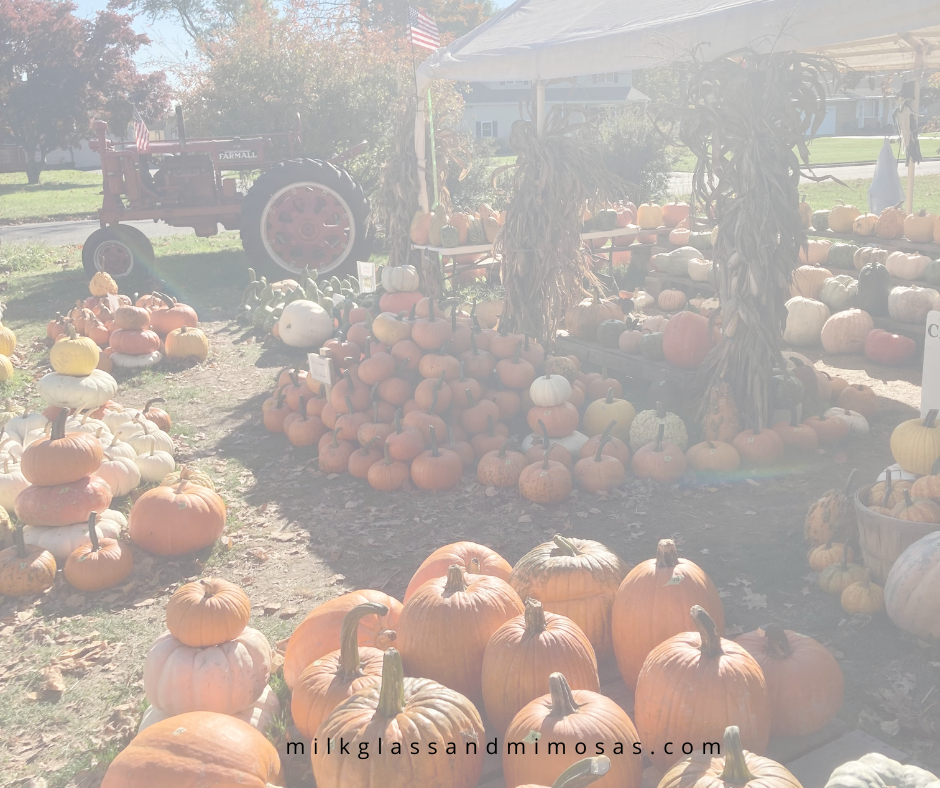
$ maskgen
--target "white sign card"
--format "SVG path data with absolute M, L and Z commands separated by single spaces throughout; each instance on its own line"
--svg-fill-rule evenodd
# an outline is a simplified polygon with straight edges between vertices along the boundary
M 333 386 L 333 368 L 332 361 L 329 355 L 323 356 L 317 353 L 308 353 L 309 374 L 315 380 L 322 383 L 327 386 Z
M 924 345 L 924 355 L 922 380 L 921 416 L 925 417 L 929 409 L 940 409 L 940 311 L 930 311 L 926 319 L 926 331 Z
M 368 293 L 375 292 L 376 288 L 375 275 L 375 263 L 369 262 L 357 261 L 359 285 L 360 293 Z

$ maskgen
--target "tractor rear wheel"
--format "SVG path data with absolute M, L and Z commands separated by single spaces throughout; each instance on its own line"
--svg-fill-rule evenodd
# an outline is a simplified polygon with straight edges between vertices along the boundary
M 113 225 L 95 230 L 82 246 L 82 259 L 84 270 L 89 278 L 102 271 L 110 274 L 124 292 L 134 282 L 142 280 L 152 268 L 155 256 L 151 241 L 138 228 L 128 225 Z
M 284 162 L 263 173 L 255 182 L 245 197 L 240 218 L 241 237 L 244 249 L 256 267 L 270 279 L 280 279 L 287 275 L 296 278 L 306 266 L 315 274 L 343 275 L 356 273 L 356 262 L 368 260 L 372 250 L 373 232 L 369 216 L 369 204 L 361 188 L 345 170 L 321 160 L 298 159 Z

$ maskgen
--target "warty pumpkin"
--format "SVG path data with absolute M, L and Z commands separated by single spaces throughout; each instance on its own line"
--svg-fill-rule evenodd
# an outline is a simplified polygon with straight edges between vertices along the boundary
M 520 598 L 509 584 L 495 576 L 467 574 L 459 564 L 449 566 L 447 576 L 430 580 L 418 589 L 402 608 L 397 644 L 409 674 L 431 678 L 461 693 L 477 704 L 482 703 L 482 663 L 486 645 L 493 633 L 508 620 L 525 611 Z
M 226 511 L 225 503 L 219 495 L 210 489 L 183 480 L 177 487 L 155 487 L 143 493 L 133 505 L 128 521 L 128 532 L 131 539 L 142 548 L 158 555 L 169 556 L 180 555 L 209 546 L 222 534 L 225 525 Z
M 100 467 L 103 457 L 102 445 L 93 434 L 85 432 L 66 432 L 66 422 L 69 410 L 62 408 L 53 423 L 49 437 L 31 444 L 24 450 L 21 460 L 21 472 L 31 484 L 42 486 L 54 486 L 74 483 L 94 473 Z M 46 523 L 30 523 L 41 526 Z
M 75 588 L 81 591 L 96 592 L 118 585 L 128 578 L 133 570 L 134 563 L 131 551 L 125 548 L 115 539 L 107 538 L 99 540 L 96 525 L 97 513 L 93 512 L 89 515 L 88 526 L 89 543 L 78 547 L 66 560 L 64 568 L 65 579 Z
M 236 637 L 246 628 L 250 617 L 250 602 L 245 592 L 235 584 L 219 578 L 202 578 L 196 581 L 185 584 L 176 590 L 167 603 L 166 612 L 166 625 L 170 633 L 185 645 L 197 648 L 218 645 Z
M 380 591 L 365 589 L 344 594 L 327 601 L 313 609 L 295 629 L 288 642 L 284 656 L 283 676 L 289 688 L 293 688 L 305 668 L 325 655 L 340 649 L 342 625 L 347 613 L 359 605 L 375 602 L 384 605 L 390 612 L 381 616 L 373 614 L 360 618 L 358 626 L 358 645 L 370 646 L 383 650 L 389 647 L 397 638 L 396 630 L 403 605 L 396 599 Z
M 881 238 L 888 239 L 898 239 L 904 236 L 904 223 L 906 216 L 905 212 L 901 210 L 899 206 L 885 208 L 881 213 L 875 223 L 874 230 L 876 235 Z
M 641 562 L 629 572 L 616 592 L 612 610 L 612 628 L 613 646 L 619 670 L 628 686 L 635 690 L 640 671 L 646 658 L 654 648 L 672 636 L 693 630 L 695 625 L 690 613 L 691 605 L 700 605 L 709 611 L 720 635 L 725 628 L 723 605 L 716 587 L 705 572 L 695 562 L 678 557 L 674 539 L 662 539 L 658 544 L 656 557 Z
M 842 490 L 831 489 L 809 507 L 804 526 L 804 538 L 811 546 L 818 546 L 836 539 L 841 539 L 854 531 L 856 524 L 854 505 L 848 494 L 853 478 L 858 469 L 852 469 Z
M 559 671 L 549 675 L 549 693 L 530 702 L 517 713 L 506 731 L 506 742 L 522 742 L 525 746 L 512 752 L 507 745 L 503 755 L 503 770 L 507 786 L 517 786 L 530 783 L 549 785 L 560 771 L 578 762 L 582 757 L 575 749 L 579 743 L 598 743 L 615 757 L 607 774 L 593 784 L 601 788 L 639 788 L 642 776 L 642 760 L 632 755 L 634 744 L 640 741 L 633 723 L 628 716 L 614 701 L 594 691 L 571 689 L 565 676 Z M 565 744 L 552 753 L 546 754 L 549 741 Z M 537 748 L 538 743 L 543 745 L 540 753 Z
M 702 425 L 705 440 L 729 442 L 739 433 L 740 429 L 737 410 L 731 390 L 727 383 L 722 383 L 709 389 Z
M 200 788 L 206 785 L 237 785 L 246 788 L 264 788 L 282 783 L 283 775 L 277 751 L 264 735 L 247 723 L 230 715 L 207 712 L 192 712 L 163 720 L 148 727 L 134 738 L 109 766 L 101 788 L 127 788 L 131 786 L 172 786 L 176 788 Z
M 358 788 L 408 788 L 437 785 L 453 788 L 474 788 L 480 780 L 484 759 L 484 729 L 478 711 L 466 697 L 427 678 L 404 678 L 401 657 L 395 649 L 388 649 L 384 658 L 381 683 L 356 692 L 337 707 L 323 723 L 318 734 L 319 746 L 313 757 L 313 770 L 317 785 L 330 786 L 354 785 Z M 425 748 L 415 755 L 409 745 L 414 742 L 437 742 L 441 748 L 453 744 L 443 759 L 432 757 Z M 351 758 L 336 751 L 340 739 L 358 744 L 363 752 L 369 752 L 369 759 Z M 330 753 L 328 743 L 334 743 Z
M 312 740 L 321 724 L 338 705 L 356 692 L 380 682 L 384 655 L 382 651 L 370 646 L 362 647 L 358 646 L 358 627 L 360 619 L 367 615 L 387 616 L 388 608 L 380 603 L 370 602 L 356 606 L 347 613 L 343 620 L 340 638 L 341 645 L 339 650 L 331 652 L 310 664 L 301 674 L 291 693 L 291 715 L 295 725 L 306 740 Z
M 23 523 L 34 526 L 64 526 L 87 520 L 91 512 L 103 511 L 109 508 L 112 497 L 110 488 L 105 481 L 95 476 L 86 476 L 74 482 L 47 487 L 32 485 L 24 489 L 17 497 L 15 503 L 15 511 L 18 518 Z
M 940 641 L 940 616 L 937 609 L 940 604 L 940 530 L 923 537 L 906 548 L 897 559 L 887 576 L 884 588 L 884 602 L 888 616 L 896 626 L 924 640 L 934 639 Z
M 484 701 L 488 718 L 500 735 L 506 730 L 517 713 L 531 701 L 549 693 L 549 674 L 557 672 L 563 673 L 575 689 L 599 692 L 599 681 L 594 650 L 586 636 L 572 620 L 564 616 L 544 612 L 540 601 L 530 598 L 525 601 L 525 614 L 511 619 L 494 632 L 486 647 L 482 668 Z
M 495 576 L 508 582 L 512 568 L 498 553 L 486 546 L 467 541 L 462 541 L 439 548 L 426 558 L 416 571 L 408 585 L 403 598 L 405 602 L 428 580 L 446 576 L 450 566 L 456 564 L 462 566 L 468 574 L 479 574 Z
M 801 736 L 820 730 L 834 718 L 842 706 L 844 678 L 841 668 L 830 651 L 812 638 L 783 628 L 778 625 L 771 625 L 739 636 L 736 642 L 750 653 L 761 667 L 769 692 L 771 711 L 771 733 L 780 736 Z
M 719 755 L 701 753 L 687 757 L 675 764 L 660 781 L 658 788 L 716 788 L 720 786 L 743 788 L 752 785 L 756 788 L 802 788 L 801 783 L 785 767 L 770 759 L 744 750 L 741 743 L 740 732 L 738 726 L 728 726 L 723 733 L 723 746 Z
M 598 655 L 603 656 L 611 649 L 611 611 L 614 597 L 629 567 L 620 557 L 599 542 L 555 535 L 551 541 L 541 544 L 522 557 L 513 569 L 510 582 L 521 598 L 534 598 L 539 600 L 546 611 L 566 616 L 575 622 L 587 636 Z
M 667 768 L 681 757 L 676 749 L 673 755 L 666 754 L 666 742 L 713 742 L 734 719 L 745 733 L 742 743 L 754 752 L 764 752 L 769 741 L 771 720 L 770 701 L 764 676 L 758 664 L 743 647 L 720 637 L 715 623 L 703 608 L 697 605 L 690 610 L 697 630 L 676 635 L 657 646 L 648 656 L 638 677 L 635 701 L 637 725 L 654 765 L 661 769 Z

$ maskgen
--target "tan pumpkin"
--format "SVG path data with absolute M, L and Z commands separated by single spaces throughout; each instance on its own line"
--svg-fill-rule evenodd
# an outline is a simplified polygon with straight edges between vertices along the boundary
M 799 257 L 800 262 L 813 266 L 821 266 L 827 262 L 829 251 L 833 242 L 823 239 L 808 239 L 806 249 L 800 248 Z
M 629 567 L 614 553 L 599 542 L 555 535 L 552 541 L 541 544 L 521 558 L 512 571 L 510 582 L 521 598 L 534 598 L 540 601 L 546 611 L 566 616 L 574 621 L 586 634 L 598 655 L 605 655 L 611 649 L 611 610 L 615 594 Z
M 846 549 L 840 562 L 829 566 L 821 572 L 818 581 L 819 587 L 828 594 L 839 596 L 847 586 L 859 581 L 865 576 L 866 571 L 865 567 L 848 561 L 848 553 Z
M 659 308 L 667 312 L 677 312 L 683 309 L 687 303 L 687 297 L 683 291 L 675 289 L 667 289 L 660 292 L 657 301 Z
M 915 214 L 910 214 L 905 218 L 904 225 L 904 236 L 909 240 L 915 243 L 932 243 L 934 238 L 934 227 L 937 221 L 938 216 L 928 213 L 926 209 L 922 209 Z
M 848 494 L 852 481 L 857 470 L 853 468 L 842 490 L 831 489 L 810 506 L 804 524 L 804 538 L 810 545 L 817 546 L 846 537 L 857 527 L 853 503 Z
M 899 250 L 888 255 L 884 265 L 892 276 L 911 281 L 923 278 L 926 267 L 931 261 L 928 256 L 917 253 L 906 253 Z
M 840 599 L 841 606 L 845 612 L 851 615 L 861 614 L 866 615 L 872 615 L 884 609 L 884 589 L 871 581 L 871 570 L 867 569 L 864 577 L 859 581 L 849 585 L 843 590 Z
M 862 213 L 855 206 L 847 205 L 838 200 L 838 204 L 830 210 L 828 221 L 829 228 L 832 232 L 839 233 L 852 233 L 855 220 Z
M 872 318 L 866 311 L 852 308 L 831 315 L 822 328 L 820 338 L 826 352 L 836 354 L 841 353 L 864 354 L 865 342 L 869 333 L 874 329 L 874 323 Z
M 602 322 L 610 319 L 624 321 L 624 315 L 618 304 L 601 298 L 599 291 L 595 288 L 592 297 L 583 300 L 578 304 L 567 309 L 565 313 L 565 325 L 570 334 L 578 338 L 595 339 L 597 326 Z M 545 371 L 557 371 L 553 369 Z
M 827 279 L 833 276 L 831 270 L 815 265 L 802 265 L 793 270 L 791 277 L 790 296 L 800 296 L 818 301 L 823 285 Z

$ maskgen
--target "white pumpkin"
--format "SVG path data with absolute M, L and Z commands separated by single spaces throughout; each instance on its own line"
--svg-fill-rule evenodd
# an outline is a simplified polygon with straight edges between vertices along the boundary
M 141 473 L 134 459 L 119 456 L 115 456 L 106 453 L 102 462 L 95 474 L 106 481 L 111 488 L 113 497 L 117 498 L 126 495 L 139 486 L 141 479 Z
M 858 284 L 854 277 L 847 275 L 836 275 L 825 280 L 820 291 L 819 300 L 827 306 L 832 312 L 836 312 L 853 307 L 857 296 Z
M 911 281 L 922 278 L 927 265 L 931 262 L 930 257 L 917 253 L 910 254 L 898 251 L 889 254 L 884 265 L 892 276 Z
M 123 424 L 132 420 L 136 417 L 142 415 L 140 410 L 128 408 L 122 408 L 124 409 L 108 412 L 101 419 L 111 432 L 113 433 Z
M 76 415 L 67 419 L 65 427 L 66 432 L 86 432 L 96 434 L 101 429 L 105 430 L 110 436 L 111 430 L 103 421 L 92 418 L 86 413 L 80 416 Z
M 278 323 L 278 328 L 280 339 L 289 346 L 315 350 L 320 348 L 331 336 L 333 331 L 333 320 L 330 314 L 315 302 L 304 300 L 298 300 L 292 302 L 285 307 Z
M 20 442 L 16 438 L 10 437 L 5 437 L 0 443 L 0 459 L 8 458 L 15 462 L 19 462 L 23 454 L 24 448 Z
M 632 299 L 636 308 L 642 310 L 654 305 L 656 303 L 656 299 L 650 294 L 642 290 L 635 290 Z
M 116 380 L 109 374 L 101 370 L 95 369 L 86 377 L 74 377 L 52 372 L 42 377 L 38 384 L 39 395 L 49 405 L 73 409 L 94 409 L 103 405 L 114 396 L 118 388 Z
M 175 470 L 176 464 L 171 453 L 153 448 L 145 453 L 139 454 L 134 461 L 140 471 L 141 480 L 146 483 L 158 484 L 168 474 Z
M 713 268 L 713 262 L 700 259 L 692 259 L 687 262 L 688 274 L 691 279 L 698 282 L 707 282 Z
M 891 471 L 891 478 L 896 481 L 899 480 L 915 481 L 918 476 L 902 469 L 897 463 L 896 463 L 889 466 L 879 474 L 875 482 L 886 481 L 887 471 Z
M 147 434 L 140 433 L 131 437 L 127 441 L 139 457 L 142 454 L 148 453 L 152 450 L 162 451 L 168 453 L 172 456 L 176 450 L 171 437 L 166 433 L 161 430 L 157 430 Z
M 570 383 L 563 375 L 549 374 L 535 379 L 530 387 L 529 394 L 534 405 L 541 407 L 552 407 L 563 404 L 570 399 L 572 392 Z
M 104 451 L 108 453 L 113 457 L 124 457 L 132 460 L 136 458 L 137 453 L 130 444 L 114 436 L 109 444 L 104 447 Z
M 641 325 L 642 329 L 651 331 L 652 332 L 662 332 L 668 320 L 664 315 L 652 315 L 643 320 Z
M 381 280 L 382 286 L 385 291 L 390 293 L 397 292 L 411 292 L 417 290 L 419 286 L 419 276 L 415 267 L 411 265 L 389 266 L 385 265 L 382 269 L 381 274 Z
M 255 703 L 245 710 L 230 715 L 247 723 L 261 732 L 264 733 L 280 712 L 280 703 L 275 692 L 270 686 L 266 686 L 261 696 Z M 156 723 L 167 719 L 172 715 L 150 704 L 143 714 L 138 731 L 139 732 Z
M 932 310 L 934 304 L 940 294 L 935 290 L 912 285 L 895 287 L 891 291 L 888 298 L 889 315 L 894 319 L 903 322 L 920 324 L 924 322 L 928 313 Z
M 110 358 L 112 362 L 116 367 L 124 369 L 137 370 L 150 368 L 160 363 L 163 359 L 163 355 L 159 350 L 155 350 L 150 353 L 140 354 L 128 354 L 116 352 L 112 353 Z
M 30 431 L 23 439 L 23 447 L 25 448 L 39 441 L 44 440 L 50 436 L 51 430 L 50 424 L 45 426 L 47 427 Z
M 870 430 L 870 425 L 866 418 L 861 414 L 851 410 L 838 407 L 833 407 L 826 410 L 823 415 L 827 418 L 837 418 L 845 422 L 849 429 L 850 435 L 856 435 L 863 436 L 868 434 Z
M 14 511 L 16 497 L 30 484 L 22 473 L 18 462 L 14 462 L 8 458 L 4 458 L 0 470 L 0 505 L 8 512 Z
M 800 296 L 796 296 L 788 300 L 785 305 L 788 313 L 784 335 L 784 341 L 791 345 L 800 346 L 808 346 L 819 345 L 822 328 L 830 316 L 830 310 L 825 304 L 817 300 Z
M 153 422 L 139 414 L 132 419 L 118 426 L 114 433 L 114 437 L 126 441 L 137 435 L 144 434 L 151 434 L 159 431 L 159 427 Z
M 197 648 L 186 646 L 168 632 L 161 635 L 154 643 L 147 655 L 144 667 L 144 688 L 148 702 L 173 715 L 193 711 L 208 711 L 230 714 L 245 710 L 259 699 L 268 683 L 271 668 L 272 652 L 265 635 L 248 626 L 238 637 L 216 646 Z
M 23 440 L 27 434 L 33 430 L 42 428 L 48 423 L 48 419 L 41 413 L 29 413 L 22 416 L 13 418 L 8 421 L 4 427 L 3 431 L 8 435 L 15 438 L 22 444 Z
M 589 440 L 588 436 L 578 431 L 575 431 L 567 436 L 549 439 L 552 445 L 556 443 L 567 449 L 572 457 L 578 457 L 581 449 L 585 443 Z M 536 442 L 541 443 L 543 436 L 539 433 L 532 433 L 522 440 L 521 451 L 526 453 Z
M 61 565 L 75 549 L 90 542 L 87 523 L 78 523 L 66 526 L 24 526 L 23 531 L 24 543 L 31 545 L 35 545 L 49 551 Z M 99 539 L 106 538 L 117 539 L 121 530 L 121 526 L 119 522 L 106 517 L 99 517 L 96 526 L 96 532 Z
M 717 296 L 713 296 L 704 300 L 700 307 L 700 311 L 704 312 L 707 311 L 720 311 L 721 306 L 719 298 Z

